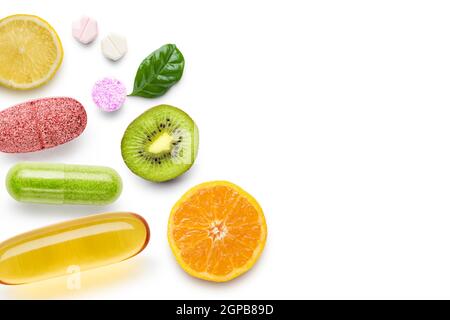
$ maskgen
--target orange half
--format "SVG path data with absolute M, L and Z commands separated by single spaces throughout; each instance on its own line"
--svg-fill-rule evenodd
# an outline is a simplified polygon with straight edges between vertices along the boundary
M 223 181 L 215 181 L 201 184 L 188 191 L 174 206 L 170 216 L 168 228 L 168 240 L 177 261 L 188 274 L 201 279 L 217 282 L 224 282 L 234 279 L 251 269 L 260 256 L 264 248 L 267 236 L 267 228 L 265 219 L 262 209 L 254 198 L 241 188 L 229 182 Z

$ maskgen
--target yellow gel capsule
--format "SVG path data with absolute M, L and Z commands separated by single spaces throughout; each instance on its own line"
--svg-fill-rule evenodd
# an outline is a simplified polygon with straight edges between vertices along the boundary
M 123 212 L 119 213 L 108 213 L 95 215 L 69 221 L 49 226 L 22 234 L 0 243 L 0 283 L 7 284 L 24 284 L 69 274 L 76 270 L 82 271 L 115 263 L 128 259 L 136 255 L 146 247 L 150 238 L 150 231 L 145 219 L 134 213 Z

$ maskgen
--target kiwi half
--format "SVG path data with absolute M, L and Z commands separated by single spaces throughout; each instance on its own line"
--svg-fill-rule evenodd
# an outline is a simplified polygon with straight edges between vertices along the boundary
M 156 182 L 161 182 L 170 180 L 179 176 L 188 170 L 193 164 L 197 155 L 199 138 L 197 126 L 188 114 L 178 108 L 168 105 L 159 105 L 148 110 L 142 114 L 131 123 L 126 130 L 122 139 L 121 146 L 122 156 L 126 164 L 131 171 L 144 179 Z

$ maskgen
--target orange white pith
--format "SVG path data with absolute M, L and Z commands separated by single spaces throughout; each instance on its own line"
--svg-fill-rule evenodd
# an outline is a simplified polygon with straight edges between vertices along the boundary
M 186 193 L 176 204 L 172 210 L 169 221 L 168 234 L 169 243 L 176 258 L 183 269 L 192 276 L 209 281 L 224 282 L 235 278 L 246 272 L 256 263 L 264 248 L 267 236 L 267 227 L 262 209 L 254 198 L 239 187 L 229 182 L 221 181 L 203 183 L 195 187 Z

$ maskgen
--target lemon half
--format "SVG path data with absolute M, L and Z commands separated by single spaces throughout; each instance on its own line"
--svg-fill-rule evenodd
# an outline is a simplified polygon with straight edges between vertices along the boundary
M 63 48 L 59 37 L 51 25 L 41 18 L 36 16 L 19 14 L 7 17 L 0 21 L 0 85 L 15 89 L 22 90 L 32 89 L 40 86 L 46 83 L 53 77 L 60 66 L 63 58 Z

